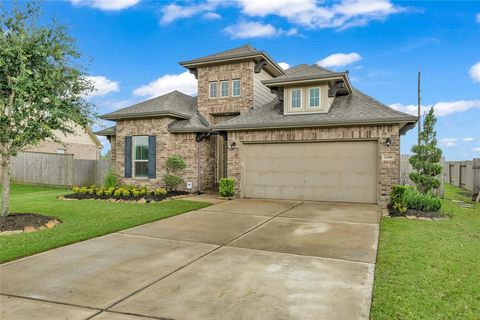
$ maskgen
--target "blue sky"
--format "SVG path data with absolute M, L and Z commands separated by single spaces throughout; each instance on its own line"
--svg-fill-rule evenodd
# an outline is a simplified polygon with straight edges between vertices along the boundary
M 426 109 L 434 104 L 438 115 L 438 141 L 447 159 L 468 159 L 480 156 L 480 1 L 405 1 L 373 0 L 369 1 L 351 0 L 322 1 L 308 0 L 286 0 L 264 1 L 258 0 L 200 1 L 98 0 L 43 1 L 42 6 L 47 18 L 53 16 L 68 26 L 88 64 L 88 71 L 97 84 L 98 91 L 89 99 L 96 104 L 98 113 L 105 113 L 177 89 L 188 94 L 195 94 L 195 81 L 177 62 L 187 60 L 249 43 L 259 50 L 267 51 L 275 60 L 292 66 L 302 63 L 319 63 L 335 70 L 349 70 L 353 85 L 386 104 L 403 111 L 415 111 L 417 69 L 422 71 L 422 102 Z M 416 138 L 416 130 L 411 130 L 402 140 L 402 153 L 408 153 Z

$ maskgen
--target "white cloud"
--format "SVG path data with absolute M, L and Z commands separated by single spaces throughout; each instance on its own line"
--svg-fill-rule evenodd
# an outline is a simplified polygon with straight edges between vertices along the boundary
M 461 139 L 465 142 L 469 142 L 474 141 L 474 138 L 472 137 L 468 137 Z
M 281 62 L 277 64 L 283 69 L 286 70 L 290 68 L 290 65 L 288 63 L 284 62 Z
M 103 96 L 108 94 L 112 92 L 118 92 L 119 90 L 119 83 L 114 81 L 112 81 L 107 78 L 103 76 L 87 76 L 86 78 L 92 82 L 95 88 L 95 91 L 88 95 L 88 97 L 94 97 Z
M 433 105 L 435 112 L 435 116 L 444 116 L 455 113 L 462 112 L 472 109 L 480 109 L 480 100 L 458 100 L 460 101 L 444 102 L 439 102 Z M 396 110 L 410 114 L 417 115 L 417 105 L 404 105 L 400 103 L 396 103 L 389 106 Z M 422 115 L 424 112 L 428 112 L 432 105 L 422 105 L 421 109 Z
M 141 86 L 133 91 L 133 94 L 137 96 L 144 96 L 150 98 L 156 97 L 176 90 L 180 91 L 186 94 L 192 94 L 196 93 L 197 89 L 197 81 L 193 75 L 188 71 L 186 71 L 180 74 L 169 74 L 162 76 L 146 85 Z
M 103 10 L 110 10 L 114 11 L 116 10 L 120 10 L 136 5 L 141 0 L 70 0 L 71 3 L 75 5 L 92 7 Z
M 211 20 L 221 19 L 221 17 L 218 13 L 212 12 L 208 12 L 203 15 L 203 17 L 204 19 Z
M 240 7 L 243 14 L 252 17 L 265 17 L 271 15 L 278 16 L 285 19 L 295 25 L 312 29 L 323 28 L 331 28 L 344 29 L 356 26 L 363 26 L 374 20 L 383 20 L 391 15 L 405 11 L 406 9 L 393 4 L 390 0 L 343 0 L 326 2 L 313 0 L 279 0 L 271 1 L 249 0 L 235 0 L 222 2 L 218 0 L 209 0 L 199 4 L 182 6 L 175 4 L 166 5 L 163 9 L 163 15 L 161 19 L 161 23 L 169 23 L 175 20 L 185 18 L 191 17 L 195 15 L 214 10 L 220 6 L 229 6 Z
M 446 147 L 452 147 L 457 146 L 458 142 L 458 139 L 456 138 L 445 138 L 440 140 L 440 143 Z
M 297 29 L 293 28 L 289 30 L 278 29 L 270 24 L 264 24 L 257 22 L 246 22 L 244 21 L 227 27 L 224 29 L 232 38 L 237 39 L 255 38 L 268 37 L 272 37 L 284 35 L 291 36 L 297 34 Z
M 475 152 L 479 152 L 480 154 L 480 147 L 476 147 L 473 149 Z
M 317 64 L 323 67 L 334 67 L 345 66 L 356 62 L 361 60 L 362 58 L 358 53 L 354 52 L 346 54 L 342 53 L 338 53 L 330 55 L 323 59 L 318 61 Z
M 470 76 L 474 82 L 480 82 L 480 62 L 478 62 L 471 67 L 469 71 Z
M 203 3 L 198 4 L 189 6 L 182 6 L 175 4 L 170 4 L 163 7 L 162 10 L 163 15 L 160 21 L 163 24 L 168 24 L 176 20 L 181 19 L 188 18 L 205 12 L 209 12 L 216 9 L 218 4 L 216 0 L 210 0 Z

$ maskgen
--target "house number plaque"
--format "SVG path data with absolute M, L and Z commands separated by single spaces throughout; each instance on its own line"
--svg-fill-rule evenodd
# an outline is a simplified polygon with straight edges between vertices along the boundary
M 395 154 L 391 153 L 386 153 L 388 154 L 383 154 L 382 157 L 382 161 L 388 162 L 391 161 L 395 161 Z

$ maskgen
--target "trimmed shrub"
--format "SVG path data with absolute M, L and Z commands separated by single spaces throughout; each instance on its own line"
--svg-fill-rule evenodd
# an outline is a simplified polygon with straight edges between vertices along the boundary
M 184 182 L 183 179 L 177 176 L 171 174 L 167 174 L 163 176 L 163 181 L 168 191 L 173 191 L 177 190 L 178 186 Z
M 173 172 L 179 171 L 185 169 L 186 167 L 186 163 L 180 156 L 176 155 L 169 157 L 166 161 L 166 165 L 169 170 Z
M 73 193 L 78 194 L 80 193 L 81 188 L 77 187 L 73 187 L 72 190 Z
M 234 191 L 234 181 L 236 181 L 232 178 L 221 178 L 219 182 L 219 192 L 222 197 L 230 197 L 234 196 L 235 192 Z
M 116 188 L 118 185 L 118 175 L 113 171 L 109 171 L 106 175 L 104 181 L 105 187 L 110 188 Z

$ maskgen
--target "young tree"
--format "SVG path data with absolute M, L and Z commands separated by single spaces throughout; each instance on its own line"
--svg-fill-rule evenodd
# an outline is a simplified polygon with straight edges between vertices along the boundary
M 73 38 L 68 35 L 65 27 L 54 22 L 48 26 L 39 26 L 40 9 L 36 4 L 21 5 L 15 2 L 8 11 L 0 5 L 0 169 L 2 176 L 2 195 L 1 216 L 8 216 L 9 210 L 11 157 L 28 146 L 33 146 L 46 139 L 58 141 L 53 131 L 57 131 L 67 134 L 72 134 L 75 125 L 85 126 L 92 120 L 92 106 L 83 99 L 93 88 L 92 83 L 87 79 L 82 66 L 77 63 L 80 55 Z
M 421 193 L 429 193 L 432 189 L 436 189 L 440 186 L 440 182 L 436 177 L 442 172 L 442 167 L 439 163 L 442 156 L 442 150 L 437 147 L 436 131 L 434 131 L 434 127 L 437 121 L 435 117 L 433 108 L 431 108 L 424 120 L 423 129 L 419 134 L 419 143 L 411 148 L 414 155 L 410 157 L 409 161 L 415 171 L 410 174 L 410 179 L 414 182 Z

